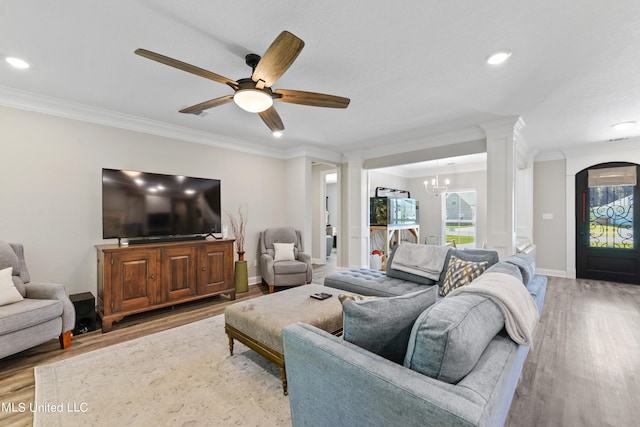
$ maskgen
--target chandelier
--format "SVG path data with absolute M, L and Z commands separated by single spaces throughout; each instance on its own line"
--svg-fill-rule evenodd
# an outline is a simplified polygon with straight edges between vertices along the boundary
M 432 179 L 430 183 L 428 181 L 424 181 L 425 191 L 429 194 L 436 196 L 446 193 L 450 182 L 449 179 L 445 179 L 444 185 L 440 185 L 439 181 L 438 170 L 438 161 L 436 161 L 436 177 Z

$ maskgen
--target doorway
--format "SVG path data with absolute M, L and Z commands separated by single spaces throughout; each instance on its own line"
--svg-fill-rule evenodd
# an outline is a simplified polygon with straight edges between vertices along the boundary
M 614 162 L 591 166 L 576 174 L 576 277 L 581 278 L 612 281 L 625 283 L 640 284 L 640 209 L 634 202 L 638 192 L 638 165 L 624 162 Z

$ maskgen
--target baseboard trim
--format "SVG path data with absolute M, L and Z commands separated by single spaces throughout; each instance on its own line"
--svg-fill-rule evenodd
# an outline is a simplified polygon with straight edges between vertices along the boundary
M 554 277 L 567 278 L 567 272 L 562 270 L 536 268 L 536 274 L 541 275 L 551 276 Z

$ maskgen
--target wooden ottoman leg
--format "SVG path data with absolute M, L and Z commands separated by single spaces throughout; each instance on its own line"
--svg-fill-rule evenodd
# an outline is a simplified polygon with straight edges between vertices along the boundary
M 234 344 L 234 340 L 232 336 L 228 334 L 229 346 L 230 355 L 233 355 Z

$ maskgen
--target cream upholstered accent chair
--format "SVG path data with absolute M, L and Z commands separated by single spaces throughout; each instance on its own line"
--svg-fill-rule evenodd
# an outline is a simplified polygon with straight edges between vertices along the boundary
M 276 286 L 293 286 L 311 283 L 312 279 L 312 268 L 310 255 L 304 253 L 301 235 L 300 231 L 290 227 L 268 228 L 260 233 L 260 268 L 263 283 L 269 286 L 269 292 L 273 293 Z

